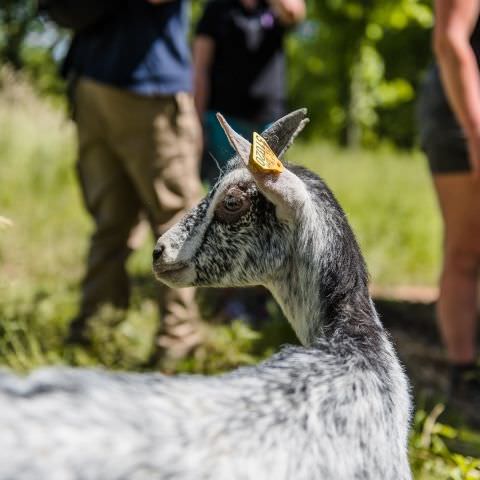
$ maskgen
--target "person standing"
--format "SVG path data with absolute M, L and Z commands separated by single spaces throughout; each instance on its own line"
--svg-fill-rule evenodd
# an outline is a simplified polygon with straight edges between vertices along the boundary
M 155 236 L 159 236 L 201 197 L 201 186 L 198 173 L 201 138 L 201 131 L 192 96 L 190 53 L 186 38 L 188 26 L 185 0 L 124 0 L 116 3 L 115 8 L 99 22 L 75 34 L 64 65 L 64 73 L 72 82 L 72 101 L 78 136 L 78 174 L 85 204 L 94 221 L 94 230 L 91 237 L 86 274 L 83 283 L 79 314 L 71 324 L 67 340 L 73 344 L 87 341 L 87 324 L 103 304 L 110 304 L 119 309 L 127 309 L 129 300 L 129 281 L 125 264 L 131 250 L 132 235 L 142 215 L 147 219 Z M 162 288 L 159 295 L 161 326 L 158 336 L 158 350 L 180 357 L 199 341 L 199 333 L 196 325 L 197 313 L 193 289 L 173 290 Z
M 205 184 L 213 186 L 227 162 L 235 154 L 216 118 L 216 113 L 221 112 L 232 127 L 246 138 L 251 139 L 254 131 L 260 132 L 285 113 L 286 103 L 286 65 L 284 49 L 284 38 L 289 28 L 303 20 L 305 13 L 305 0 L 209 0 L 197 26 L 193 44 L 195 102 L 199 115 L 203 120 L 205 146 L 201 166 L 201 177 Z M 265 289 L 258 287 L 241 292 L 225 289 L 214 294 L 210 290 L 206 295 L 211 315 L 218 316 L 218 299 L 213 298 L 220 296 L 221 309 L 220 318 L 226 320 L 241 318 L 255 326 L 260 321 L 268 316 L 266 306 L 269 295 Z
M 221 112 L 235 129 L 247 138 L 251 138 L 253 131 L 261 132 L 272 122 L 284 114 L 286 105 L 286 66 L 284 48 L 284 38 L 288 28 L 300 22 L 305 17 L 305 5 L 303 0 L 216 0 L 210 0 L 198 23 L 193 45 L 195 92 L 195 101 L 199 115 L 203 118 L 206 146 L 202 164 L 202 179 L 210 184 L 214 183 L 218 174 L 217 163 L 222 168 L 233 153 L 215 117 L 216 112 Z
M 478 296 L 477 289 L 480 271 L 480 38 L 480 26 L 479 22 L 480 4 L 479 0 L 436 0 L 433 45 L 437 64 L 429 71 L 422 91 L 419 108 L 421 142 L 428 158 L 444 224 L 443 268 L 440 280 L 440 292 L 437 304 L 437 317 L 450 364 L 450 397 L 480 398 L 480 371 L 476 363 L 476 331 Z

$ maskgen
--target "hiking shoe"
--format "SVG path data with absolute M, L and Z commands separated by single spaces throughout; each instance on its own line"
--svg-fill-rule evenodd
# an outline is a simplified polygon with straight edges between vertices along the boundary
M 70 324 L 65 340 L 65 345 L 72 345 L 87 346 L 91 345 L 91 340 L 88 335 L 88 324 L 86 316 L 78 316 L 73 319 Z
M 447 398 L 449 402 L 456 403 L 462 403 L 476 405 L 480 405 L 480 367 L 479 367 L 473 363 L 466 365 L 452 365 L 450 368 L 450 374 L 448 392 Z

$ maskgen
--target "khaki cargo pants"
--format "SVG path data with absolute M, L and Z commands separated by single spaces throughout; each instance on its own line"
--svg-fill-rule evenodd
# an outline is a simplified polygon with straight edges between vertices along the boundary
M 83 283 L 80 316 L 89 317 L 103 304 L 109 303 L 118 308 L 128 308 L 129 284 L 125 263 L 130 252 L 132 235 L 139 223 L 140 216 L 147 218 L 156 238 L 180 218 L 185 211 L 197 203 L 202 192 L 198 174 L 200 153 L 201 132 L 192 98 L 187 92 L 166 96 L 146 97 L 101 84 L 82 77 L 77 83 L 74 94 L 74 108 L 79 144 L 78 173 L 86 206 L 95 221 L 95 227 L 91 239 L 86 276 Z M 159 286 L 161 325 L 159 339 L 168 349 L 168 343 L 193 343 L 197 335 L 195 323 L 198 317 L 193 288 L 174 290 Z

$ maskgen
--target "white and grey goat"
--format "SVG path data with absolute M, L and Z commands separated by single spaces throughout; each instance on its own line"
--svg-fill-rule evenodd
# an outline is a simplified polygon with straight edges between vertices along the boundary
M 271 480 L 402 480 L 411 478 L 407 455 L 407 437 L 410 404 L 407 381 L 388 336 L 378 318 L 368 292 L 366 267 L 356 241 L 340 206 L 323 181 L 305 168 L 288 165 L 281 174 L 261 174 L 246 167 L 251 144 L 223 123 L 228 136 L 237 153 L 224 177 L 201 203 L 158 240 L 154 253 L 154 271 L 158 279 L 173 287 L 266 285 L 273 293 L 304 346 L 286 347 L 264 363 L 215 377 L 186 376 L 166 377 L 159 374 L 112 373 L 104 371 L 49 368 L 38 371 L 24 379 L 6 373 L 0 374 L 0 479 L 24 480 L 117 479 Z M 282 118 L 262 134 L 280 159 L 307 121 L 305 109 Z

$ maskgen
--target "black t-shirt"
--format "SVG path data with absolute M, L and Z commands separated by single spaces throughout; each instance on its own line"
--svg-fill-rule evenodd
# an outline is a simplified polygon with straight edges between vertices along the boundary
M 283 40 L 285 29 L 266 4 L 261 0 L 255 10 L 250 11 L 245 9 L 238 0 L 210 0 L 197 27 L 197 35 L 204 35 L 212 38 L 215 44 L 214 57 L 210 75 L 210 94 L 208 109 L 217 111 L 249 121 L 262 122 L 269 122 L 283 115 L 285 107 L 285 56 L 283 50 Z

